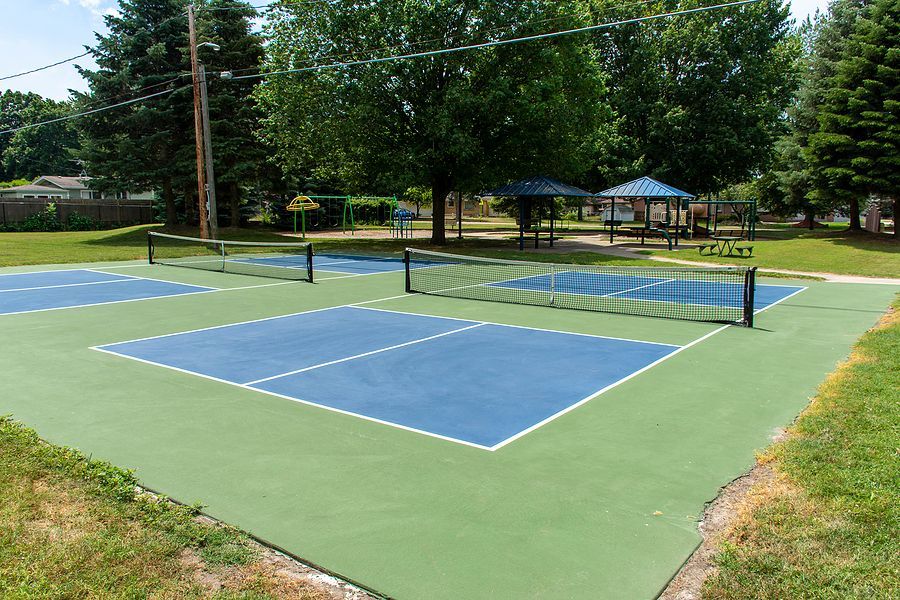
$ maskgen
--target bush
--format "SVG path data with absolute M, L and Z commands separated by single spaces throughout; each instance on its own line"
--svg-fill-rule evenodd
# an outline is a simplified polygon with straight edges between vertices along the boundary
M 100 229 L 99 223 L 90 216 L 77 213 L 71 213 L 67 219 L 66 230 L 73 231 L 87 231 Z
M 61 230 L 61 225 L 59 221 L 57 208 L 56 204 L 51 202 L 40 212 L 30 215 L 19 224 L 17 228 L 20 231 L 29 231 L 48 232 Z

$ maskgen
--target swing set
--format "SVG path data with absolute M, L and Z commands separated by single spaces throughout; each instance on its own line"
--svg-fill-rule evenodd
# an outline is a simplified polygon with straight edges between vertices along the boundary
M 343 235 L 349 231 L 351 235 L 355 234 L 356 217 L 359 216 L 360 208 L 365 209 L 359 205 L 359 201 L 373 201 L 386 203 L 389 217 L 391 235 L 396 238 L 405 237 L 407 230 L 411 238 L 412 223 L 410 215 L 403 215 L 400 207 L 396 196 L 385 197 L 379 196 L 297 195 L 285 209 L 294 213 L 293 223 L 294 233 L 298 233 L 298 224 L 297 213 L 300 213 L 300 231 L 304 239 L 308 228 L 320 230 L 341 228 Z M 357 202 L 356 211 L 353 202 Z

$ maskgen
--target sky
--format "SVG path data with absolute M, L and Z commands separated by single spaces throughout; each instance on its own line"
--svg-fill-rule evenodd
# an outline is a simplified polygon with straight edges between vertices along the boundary
M 0 0 L 0 20 L 3 26 L 3 33 L 0 37 L 0 78 L 49 64 L 84 52 L 84 46 L 95 42 L 94 31 L 105 32 L 103 16 L 115 12 L 118 0 Z M 0 81 L 0 91 L 7 89 L 35 92 L 43 96 L 59 100 L 67 99 L 70 89 L 85 90 L 86 86 L 72 65 L 76 64 L 90 68 L 94 64 L 87 56 L 77 61 L 25 76 Z M 798 20 L 814 13 L 817 8 L 824 9 L 828 0 L 792 0 L 792 16 Z

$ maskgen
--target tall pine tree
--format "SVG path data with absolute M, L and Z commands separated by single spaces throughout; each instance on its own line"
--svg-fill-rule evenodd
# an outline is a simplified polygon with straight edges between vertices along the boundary
M 814 165 L 819 168 L 825 181 L 836 191 L 857 198 L 872 195 L 893 202 L 895 220 L 898 214 L 900 195 L 900 49 L 900 0 L 875 0 L 861 12 L 853 25 L 831 76 L 826 79 L 826 90 L 818 117 L 819 130 L 810 136 L 810 149 Z
M 80 121 L 85 140 L 83 155 L 89 175 L 94 177 L 98 188 L 108 192 L 132 189 L 159 189 L 165 202 L 165 219 L 168 226 L 177 222 L 175 193 L 190 176 L 192 165 L 179 149 L 192 142 L 192 96 L 185 84 L 189 82 L 189 63 L 183 54 L 188 42 L 184 0 L 121 0 L 118 14 L 105 17 L 109 34 L 98 36 L 92 54 L 98 66 L 96 70 L 80 69 L 91 90 L 78 98 L 84 108 L 113 103 L 152 93 L 173 89 L 172 93 L 90 116 Z

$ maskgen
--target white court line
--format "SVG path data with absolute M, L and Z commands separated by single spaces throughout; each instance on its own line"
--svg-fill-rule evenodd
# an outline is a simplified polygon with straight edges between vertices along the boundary
M 25 271 L 9 273 L 0 273 L 0 277 L 7 276 L 27 275 L 32 274 L 52 273 L 67 272 L 82 271 L 91 270 L 93 269 L 82 267 L 77 268 L 55 269 L 42 270 L 38 271 Z
M 416 344 L 454 334 L 486 325 L 480 322 L 469 326 L 418 339 L 363 353 L 322 363 L 276 375 L 247 382 L 244 384 L 250 386 L 269 381 L 344 362 Z
M 667 279 L 656 282 L 616 292 L 601 295 L 600 297 L 610 297 L 654 286 L 675 281 L 675 279 Z
M 4 289 L 0 289 L 0 293 L 15 292 L 38 290 L 70 287 L 116 283 L 135 281 L 135 278 L 128 276 L 122 276 L 124 279 L 116 279 L 104 281 L 98 281 L 64 284 L 37 286 L 22 288 Z
M 349 307 L 358 309 L 409 315 L 461 321 L 468 322 L 477 322 L 482 324 L 545 332 L 612 340 L 666 346 L 677 348 L 682 347 L 676 344 L 660 343 L 634 339 L 566 331 L 541 328 L 480 320 L 441 316 L 435 315 L 377 308 L 355 305 L 349 305 Z
M 254 387 L 214 377 L 168 365 L 126 355 L 100 347 L 92 347 L 89 349 L 127 359 L 195 376 L 255 392 L 260 393 L 314 407 L 380 424 L 442 440 L 452 442 L 482 450 L 492 450 L 489 447 L 471 442 L 383 420 L 362 414 L 349 411 Z
M 11 315 L 27 314 L 31 313 L 60 310 L 98 306 L 159 299 L 180 297 L 201 294 L 205 294 L 217 292 L 222 290 L 212 288 L 193 292 L 188 292 L 128 299 L 90 303 L 76 305 L 55 307 L 9 312 L 0 312 L 0 317 Z M 200 286 L 191 286 L 194 287 L 202 287 Z
M 490 451 L 495 451 L 530 433 L 612 389 L 665 361 L 683 351 L 695 345 L 732 326 L 733 325 L 723 325 L 717 329 L 704 335 L 664 356 L 636 371 L 612 383 L 577 402 L 563 409 L 526 429 L 489 448 Z
M 801 287 L 794 292 L 784 297 L 761 308 L 754 311 L 754 314 L 758 314 L 800 293 L 808 289 L 809 288 L 805 286 Z M 775 287 L 796 287 L 794 286 L 772 286 Z
M 399 296 L 395 296 L 365 301 L 358 303 L 330 306 L 291 313 L 261 318 L 206 327 L 141 338 L 133 339 L 105 344 L 102 346 L 108 346 L 120 344 L 157 339 L 175 336 L 236 326 L 285 318 L 343 308 L 353 307 L 362 304 L 378 302 L 411 296 L 407 294 Z M 291 281 L 268 285 L 281 285 L 298 282 Z M 241 288 L 227 288 L 219 291 L 226 291 L 229 289 L 243 289 Z

